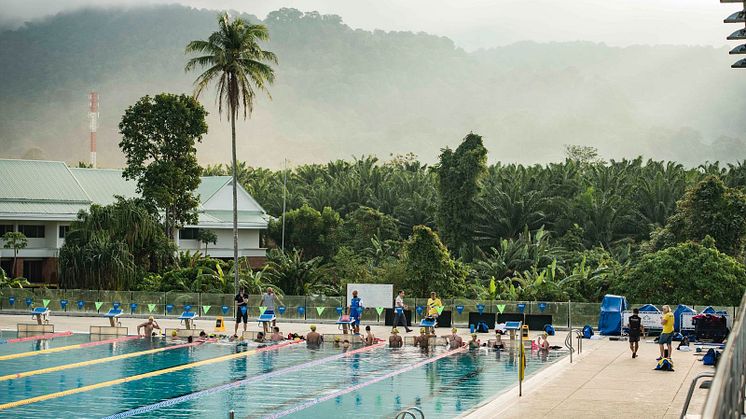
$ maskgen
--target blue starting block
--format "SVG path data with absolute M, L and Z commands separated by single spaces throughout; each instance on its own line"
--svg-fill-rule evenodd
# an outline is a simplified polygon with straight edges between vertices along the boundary
M 522 328 L 522 322 L 520 321 L 507 321 L 505 324 L 505 331 L 509 331 L 509 335 L 511 340 L 515 339 L 515 337 L 516 331 L 520 331 Z
M 194 321 L 198 316 L 196 312 L 184 311 L 178 318 L 180 321 L 184 323 L 186 329 L 192 329 L 193 323 Z
M 344 334 L 348 334 L 351 328 L 355 325 L 356 321 L 355 319 L 348 315 L 341 315 L 339 319 L 335 322 L 338 326 L 338 328 L 342 330 Z
M 433 334 L 435 333 L 434 328 L 437 327 L 437 318 L 435 317 L 426 317 L 422 319 L 421 318 L 420 325 L 421 327 L 425 327 L 427 329 L 427 333 L 429 334 Z
M 123 310 L 122 309 L 117 307 L 118 308 L 113 308 L 103 315 L 103 317 L 108 318 L 110 322 L 110 326 L 113 327 L 117 327 L 119 320 L 118 322 L 119 317 L 123 314 Z
M 269 324 L 276 321 L 276 316 L 273 310 L 269 310 L 267 309 L 257 318 L 258 324 L 262 326 L 265 332 L 269 332 L 268 331 Z
M 42 307 L 36 307 L 31 310 L 32 318 L 37 319 L 37 325 L 41 325 L 48 322 L 48 317 L 51 312 L 48 308 Z

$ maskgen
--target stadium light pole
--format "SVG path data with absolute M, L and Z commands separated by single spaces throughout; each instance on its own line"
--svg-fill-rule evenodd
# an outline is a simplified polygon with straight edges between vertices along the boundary
M 720 0 L 721 3 L 741 3 L 743 8 L 727 17 L 724 21 L 724 23 L 739 23 L 744 24 L 744 28 L 737 30 L 727 37 L 728 40 L 746 40 L 746 0 Z M 746 54 L 746 44 L 741 44 L 732 49 L 728 54 L 735 55 Z M 746 58 L 744 58 L 731 65 L 732 68 L 746 68 Z

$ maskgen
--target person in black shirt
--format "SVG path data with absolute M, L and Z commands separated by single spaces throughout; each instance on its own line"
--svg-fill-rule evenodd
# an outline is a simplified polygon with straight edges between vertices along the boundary
M 629 341 L 630 349 L 632 352 L 632 358 L 636 358 L 639 345 L 639 341 L 643 330 L 642 327 L 642 323 L 641 319 L 639 315 L 639 311 L 636 307 L 633 311 L 633 315 L 629 319 Z
M 247 308 L 248 295 L 245 291 L 244 288 L 240 288 L 238 293 L 234 299 L 236 303 L 236 318 L 234 334 L 237 338 L 237 333 L 239 325 L 243 320 L 243 329 L 244 333 L 247 329 L 248 315 L 248 306 Z

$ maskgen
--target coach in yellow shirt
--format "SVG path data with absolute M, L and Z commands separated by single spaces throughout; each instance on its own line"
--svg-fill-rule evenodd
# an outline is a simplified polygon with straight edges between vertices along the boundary
M 674 332 L 674 317 L 669 306 L 665 304 L 662 308 L 663 316 L 661 322 L 663 329 L 658 341 L 660 350 L 660 356 L 659 360 L 665 357 L 664 348 L 664 344 L 667 344 L 668 354 L 667 358 L 671 358 L 672 354 L 672 340 Z
M 443 306 L 441 300 L 437 296 L 436 292 L 431 292 L 431 295 L 427 302 L 428 312 L 428 317 L 436 317 L 439 315 L 438 308 Z

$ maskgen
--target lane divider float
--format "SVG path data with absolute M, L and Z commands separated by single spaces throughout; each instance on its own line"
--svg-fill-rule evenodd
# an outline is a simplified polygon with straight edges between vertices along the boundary
M 35 340 L 39 340 L 52 339 L 58 337 L 63 337 L 73 335 L 73 331 L 66 331 L 64 332 L 54 333 L 50 334 L 46 334 L 31 336 L 20 338 L 16 338 L 5 340 L 0 340 L 0 344 L 5 344 L 23 342 Z
M 324 396 L 315 398 L 289 409 L 273 414 L 264 417 L 264 419 L 275 419 L 290 415 L 320 403 L 352 392 L 387 379 L 404 373 L 431 363 L 448 356 L 466 351 L 469 347 L 461 347 L 411 365 L 364 382 L 359 384 L 330 393 Z
M 66 396 L 90 391 L 98 389 L 158 376 L 173 372 L 199 367 L 225 361 L 249 356 L 258 353 L 276 349 L 299 343 L 301 343 L 293 341 L 256 349 L 244 351 L 233 354 L 225 355 L 200 361 L 193 362 L 136 375 L 112 380 L 95 384 L 30 398 L 8 403 L 0 404 L 0 410 L 6 410 L 12 408 L 31 404 Z
M 10 360 L 46 354 L 91 347 L 113 343 L 136 339 L 140 339 L 140 336 L 123 336 L 125 337 L 114 338 L 105 340 L 89 342 L 47 349 L 0 356 L 0 361 Z
M 278 376 L 317 366 L 355 354 L 368 351 L 386 346 L 385 342 L 326 357 L 318 360 L 305 363 L 284 368 L 264 374 L 258 375 L 216 386 L 203 390 L 164 400 L 160 402 L 140 407 L 108 416 L 104 419 L 119 419 L 139 415 L 171 406 L 184 402 L 193 400 L 201 397 L 218 393 L 248 384 L 266 380 Z
M 10 380 L 61 371 L 81 367 L 94 365 L 138 357 L 163 352 L 171 350 L 196 346 L 205 343 L 200 341 L 200 342 L 187 343 L 167 346 L 148 350 L 134 352 L 96 359 L 74 363 L 34 370 L 0 376 L 0 382 Z

